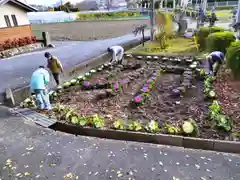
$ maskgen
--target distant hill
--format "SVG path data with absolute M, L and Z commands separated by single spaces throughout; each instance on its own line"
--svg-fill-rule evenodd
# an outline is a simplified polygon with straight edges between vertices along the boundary
M 42 5 L 28 4 L 39 11 L 48 11 L 49 7 Z

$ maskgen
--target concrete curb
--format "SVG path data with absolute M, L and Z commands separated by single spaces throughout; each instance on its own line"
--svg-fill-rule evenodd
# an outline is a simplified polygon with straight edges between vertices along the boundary
M 168 145 L 194 149 L 210 150 L 231 153 L 240 153 L 240 142 L 234 141 L 228 141 L 218 140 L 206 139 L 190 137 L 179 136 L 175 135 L 161 134 L 155 134 L 140 132 L 126 131 L 120 130 L 106 129 L 86 128 L 78 126 L 58 122 L 50 128 L 56 131 L 60 131 L 71 134 L 87 136 L 94 137 L 110 139 L 126 141 L 132 141 L 148 143 Z
M 107 54 L 108 53 L 105 53 L 93 58 L 87 61 L 85 61 L 75 66 L 74 68 L 66 70 L 65 79 L 68 80 L 69 80 L 79 75 L 89 71 L 89 70 L 98 66 L 108 61 Z M 23 100 L 30 96 L 31 92 L 29 86 L 25 86 L 14 90 L 12 91 L 14 99 L 16 104 L 20 104 Z M 122 44 L 118 44 L 122 46 L 127 50 L 133 48 L 133 47 L 138 45 L 141 44 L 142 39 L 138 39 Z M 1 93 L 3 94 L 0 94 L 0 100 L 5 99 L 5 93 Z M 5 105 L 10 105 L 11 103 L 4 101 Z M 146 41 L 150 39 L 148 38 L 144 40 Z

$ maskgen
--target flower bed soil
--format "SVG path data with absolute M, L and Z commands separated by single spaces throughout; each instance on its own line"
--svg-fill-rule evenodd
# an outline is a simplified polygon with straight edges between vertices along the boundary
M 169 131 L 169 128 L 173 129 L 176 127 L 180 127 L 184 120 L 191 118 L 196 121 L 200 135 L 199 137 L 205 138 L 222 139 L 229 137 L 229 133 L 216 130 L 207 118 L 208 107 L 210 102 L 204 100 L 203 87 L 203 82 L 194 78 L 191 83 L 191 87 L 182 95 L 179 97 L 172 97 L 172 90 L 180 86 L 183 80 L 183 76 L 180 72 L 174 73 L 165 72 L 161 73 L 150 93 L 147 101 L 141 106 L 137 106 L 133 104 L 133 100 L 136 94 L 142 87 L 144 83 L 154 71 L 157 71 L 162 68 L 163 64 L 156 61 L 145 61 L 137 60 L 133 58 L 129 58 L 126 66 L 119 65 L 115 68 L 96 73 L 89 78 L 87 82 L 94 84 L 97 80 L 106 81 L 111 84 L 117 81 L 122 82 L 126 78 L 130 79 L 130 82 L 124 84 L 120 90 L 116 91 L 112 88 L 87 90 L 77 85 L 66 89 L 58 95 L 56 102 L 74 108 L 79 115 L 87 116 L 97 114 L 105 119 L 105 128 L 113 128 L 113 123 L 117 120 L 121 120 L 126 123 L 137 120 L 142 124 L 146 124 L 153 120 L 159 123 L 162 133 L 178 134 L 178 131 Z M 56 114 L 58 120 L 65 123 L 70 123 L 65 120 L 63 120 Z M 111 75 L 111 78 L 105 78 Z M 135 68 L 137 63 L 138 69 Z M 165 62 L 165 66 L 169 63 Z
M 240 139 L 240 81 L 233 80 L 233 79 L 230 74 L 230 72 L 227 68 L 223 66 L 220 70 L 219 74 L 218 72 L 217 80 L 214 84 L 215 89 L 218 97 L 219 103 L 221 104 L 222 110 L 225 114 L 227 114 L 232 118 L 233 122 L 235 125 L 233 131 L 232 136 L 227 137 L 226 139 L 232 140 L 236 139 Z

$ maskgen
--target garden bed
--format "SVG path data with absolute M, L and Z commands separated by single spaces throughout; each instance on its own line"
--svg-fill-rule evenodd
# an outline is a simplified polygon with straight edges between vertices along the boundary
M 211 110 L 210 106 L 216 102 L 212 100 L 217 97 L 215 97 L 212 86 L 212 80 L 205 76 L 198 62 L 193 60 L 189 66 L 189 56 L 178 60 L 181 63 L 174 63 L 177 59 L 147 56 L 143 61 L 143 57 L 138 56 L 136 58 L 129 56 L 123 65 L 118 65 L 106 64 L 69 82 L 67 82 L 55 92 L 51 92 L 51 98 L 55 105 L 54 112 L 59 122 L 84 127 L 93 127 L 103 129 L 111 129 L 135 131 L 190 136 L 199 137 L 209 139 L 230 139 L 232 130 L 240 124 L 234 124 L 234 128 L 227 123 L 231 121 L 227 118 L 219 120 L 219 117 L 223 117 L 222 113 Z M 33 101 L 25 101 L 25 103 L 31 104 Z

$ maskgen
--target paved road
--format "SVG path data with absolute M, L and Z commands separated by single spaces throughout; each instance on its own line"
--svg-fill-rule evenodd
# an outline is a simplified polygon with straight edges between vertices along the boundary
M 0 179 L 5 180 L 23 179 L 28 180 L 32 179 L 37 180 L 61 180 L 66 179 L 73 180 L 77 179 L 82 180 L 135 180 L 230 180 L 240 180 L 240 156 L 238 155 L 186 149 L 159 145 L 109 140 L 71 135 L 44 129 L 34 124 L 28 124 L 18 117 L 13 116 L 0 107 Z
M 123 36 L 112 39 L 91 41 L 72 41 L 56 42 L 56 48 L 50 49 L 48 51 L 59 57 L 63 64 L 64 68 L 70 68 L 77 64 L 99 55 L 105 52 L 108 47 L 113 45 L 118 44 L 124 43 L 135 39 L 139 39 L 142 37 L 140 36 L 135 37 L 133 34 Z M 6 87 L 16 88 L 17 87 L 23 86 L 28 84 L 32 72 L 40 65 L 46 65 L 46 60 L 43 55 L 44 51 L 36 51 L 38 52 L 28 53 L 1 60 L 0 61 L 0 70 L 1 74 L 0 83 L 1 84 L 0 89 L 0 93 L 4 92 Z M 189 28 L 195 28 L 197 24 L 193 21 L 189 21 Z M 229 23 L 220 23 L 219 25 L 223 27 L 227 27 Z
M 132 34 L 123 36 L 112 39 L 91 41 L 82 41 L 56 42 L 56 48 L 51 49 L 47 50 L 54 55 L 58 56 L 61 61 L 62 61 L 64 68 L 68 69 L 75 65 L 94 57 L 99 55 L 105 52 L 108 47 L 114 45 L 128 42 L 137 39 L 141 39 L 141 35 L 136 37 Z M 0 89 L 0 93 L 4 91 L 6 87 L 14 88 L 28 84 L 31 74 L 39 65 L 46 65 L 46 60 L 43 55 L 45 51 L 36 51 L 38 52 L 29 53 L 20 55 L 5 59 L 0 60 L 0 70 L 1 74 L 0 83 L 1 84 Z

